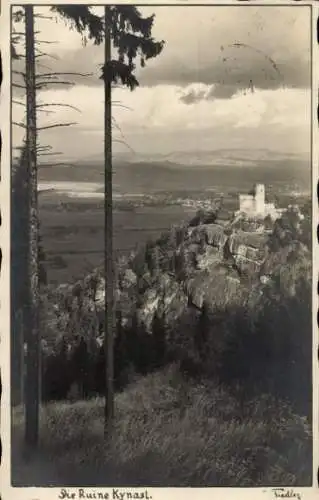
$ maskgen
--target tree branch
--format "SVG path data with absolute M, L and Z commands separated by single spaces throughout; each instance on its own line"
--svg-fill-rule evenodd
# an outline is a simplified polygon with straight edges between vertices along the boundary
M 37 156 L 49 156 L 60 155 L 63 153 L 61 152 L 53 152 L 51 153 L 38 153 Z
M 18 84 L 14 83 L 12 83 L 12 87 L 16 88 L 20 88 L 26 90 L 26 87 L 23 85 Z
M 76 124 L 76 122 L 69 122 L 69 123 L 62 124 L 64 123 L 59 124 L 55 124 L 42 127 L 36 129 L 38 130 L 38 131 L 50 129 L 58 127 L 64 127 L 71 126 Z
M 13 121 L 12 120 L 12 124 L 22 128 L 25 129 L 27 128 L 26 125 L 22 124 L 24 123 L 20 123 Z
M 112 101 L 112 107 L 114 104 L 114 107 L 120 107 L 128 110 L 133 111 L 133 108 L 130 107 L 122 104 L 118 104 L 122 102 L 120 101 Z M 101 104 L 104 104 L 104 101 L 101 101 Z M 122 87 L 118 87 L 116 88 L 120 88 Z
M 51 41 L 39 40 L 35 40 L 35 44 L 57 44 L 61 42 L 58 41 Z
M 62 76 L 60 75 L 66 76 L 64 75 L 71 76 L 82 76 L 84 77 L 93 75 L 93 73 L 85 73 L 67 72 L 54 72 L 50 73 L 45 73 L 36 75 L 36 78 L 54 76 Z
M 60 58 L 51 54 L 49 54 L 39 50 L 38 48 L 35 48 L 36 52 L 37 50 L 37 55 L 35 57 L 45 56 L 50 57 L 55 60 L 59 61 L 60 59 Z
M 12 102 L 13 104 L 17 104 L 25 107 L 27 105 L 23 102 L 19 101 L 13 99 Z
M 55 18 L 52 16 L 47 16 L 40 14 L 34 14 L 34 18 L 38 18 L 51 20 Z
M 11 32 L 11 36 L 12 35 L 24 36 L 25 38 L 25 32 L 18 32 L 14 30 Z M 35 35 L 40 33 L 40 31 L 35 31 L 34 33 Z
M 12 70 L 12 74 L 14 74 L 22 76 L 25 78 L 26 75 L 25 72 L 14 70 Z
M 52 107 L 50 106 L 57 107 L 66 107 L 72 109 L 81 113 L 81 110 L 78 108 L 72 105 L 60 103 L 48 103 L 44 104 L 37 104 L 36 107 L 37 108 Z
M 24 54 L 20 54 L 16 52 L 15 48 L 11 47 L 11 49 L 12 53 L 11 51 L 12 56 L 11 54 L 11 59 L 17 60 L 23 58 L 25 58 L 25 55 Z
M 37 109 L 37 111 L 46 113 L 47 114 L 54 114 L 54 111 L 49 110 Z
M 67 162 L 60 162 L 56 163 L 49 163 L 39 164 L 39 167 L 44 168 L 49 168 L 53 166 L 77 166 L 76 164 Z
M 128 110 L 133 111 L 133 108 L 130 107 L 125 105 L 119 104 L 115 104 L 114 107 L 118 107 L 123 108 Z
M 125 143 L 126 146 L 134 152 L 133 148 L 131 148 L 127 142 L 125 137 L 121 128 L 114 117 L 112 117 L 112 121 L 114 124 L 116 128 L 120 133 L 124 143 Z
M 124 141 L 113 139 L 112 142 L 123 144 L 133 153 L 135 154 L 135 153 L 134 149 L 130 146 Z
M 36 147 L 37 151 L 43 151 L 52 150 L 52 146 L 51 145 L 41 146 L 40 145 Z
M 51 84 L 71 85 L 76 85 L 72 82 L 64 81 L 52 81 L 48 80 L 50 81 L 38 82 L 40 83 L 36 84 L 36 88 L 40 88 L 39 87 Z
M 41 63 L 37 63 L 38 68 L 39 67 L 42 67 L 46 69 L 50 69 L 48 70 L 52 69 L 50 67 L 46 65 Z
M 69 86 L 73 86 L 76 85 L 72 82 L 56 81 L 47 81 L 45 82 L 39 82 L 35 87 L 36 89 L 40 89 L 45 87 L 49 85 L 58 84 Z

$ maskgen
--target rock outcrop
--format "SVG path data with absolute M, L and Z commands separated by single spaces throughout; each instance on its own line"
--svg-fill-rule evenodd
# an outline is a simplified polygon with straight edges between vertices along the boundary
M 236 300 L 248 288 L 244 281 L 247 275 L 258 280 L 260 269 L 264 259 L 267 234 L 258 232 L 252 233 L 241 231 L 234 232 L 219 224 L 213 223 L 188 228 L 183 234 L 183 238 L 172 243 L 173 237 L 153 245 L 152 254 L 156 253 L 161 255 L 158 269 L 148 269 L 146 262 L 140 274 L 132 269 L 133 255 L 125 262 L 121 261 L 121 270 L 117 273 L 116 300 L 117 309 L 120 310 L 123 323 L 129 324 L 136 313 L 139 320 L 149 331 L 156 311 L 170 326 L 190 308 L 201 309 L 204 303 L 213 312 Z M 49 312 L 51 329 L 62 333 L 74 333 L 75 326 L 79 334 L 92 336 L 100 334 L 99 324 L 103 323 L 104 297 L 105 282 L 102 270 L 97 270 L 74 285 L 59 287 L 52 298 Z M 178 270 L 175 263 L 179 258 L 181 262 Z M 141 258 L 144 259 L 145 249 L 141 249 Z

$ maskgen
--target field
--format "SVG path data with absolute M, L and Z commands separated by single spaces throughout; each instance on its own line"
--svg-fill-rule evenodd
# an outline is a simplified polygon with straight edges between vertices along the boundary
M 75 281 L 103 262 L 104 246 L 104 213 L 103 208 L 84 202 L 82 208 L 75 211 L 59 211 L 55 205 L 42 205 L 40 212 L 41 231 L 46 257 L 49 283 L 56 284 Z M 126 253 L 150 239 L 156 238 L 173 224 L 180 223 L 182 219 L 190 216 L 191 212 L 187 213 L 182 207 L 175 206 L 159 207 L 152 207 L 138 208 L 132 211 L 114 211 L 114 252 Z

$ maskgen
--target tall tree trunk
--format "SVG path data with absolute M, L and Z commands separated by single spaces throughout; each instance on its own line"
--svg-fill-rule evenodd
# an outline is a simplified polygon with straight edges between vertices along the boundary
M 13 304 L 11 308 L 11 406 L 14 407 L 23 403 L 23 330 L 21 318 L 22 315 L 21 310 L 16 311 Z M 11 301 L 16 303 L 14 294 L 11 294 Z
M 28 259 L 28 282 L 25 313 L 25 330 L 27 346 L 27 364 L 25 402 L 25 436 L 26 444 L 30 447 L 36 447 L 38 440 L 39 414 L 40 359 L 39 318 L 39 284 L 38 261 L 38 220 L 37 197 L 37 168 L 36 147 L 37 141 L 36 118 L 35 60 L 34 41 L 34 23 L 33 6 L 26 4 L 25 9 L 26 51 L 26 83 L 27 105 L 26 115 L 27 119 L 26 145 L 27 149 L 27 171 L 29 183 L 29 198 L 28 202 L 29 224 Z
M 112 208 L 112 131 L 111 108 L 111 82 L 107 77 L 105 80 L 105 146 L 105 200 L 105 279 L 106 283 L 105 292 L 105 335 L 104 342 L 105 354 L 106 372 L 105 415 L 105 434 L 107 435 L 113 419 L 114 407 L 114 377 L 113 346 L 114 324 L 114 290 L 113 251 L 113 231 Z M 111 59 L 111 26 L 110 11 L 109 7 L 105 6 L 105 65 L 107 66 Z
M 29 186 L 26 175 L 26 149 L 24 145 L 18 165 L 12 167 L 12 171 L 11 178 L 12 182 L 11 189 L 11 240 L 13 243 L 11 246 L 11 355 L 11 401 L 12 406 L 18 405 L 24 402 L 24 373 L 25 369 L 24 362 L 24 321 L 23 321 L 27 283 L 29 223 L 28 220 L 28 190 Z

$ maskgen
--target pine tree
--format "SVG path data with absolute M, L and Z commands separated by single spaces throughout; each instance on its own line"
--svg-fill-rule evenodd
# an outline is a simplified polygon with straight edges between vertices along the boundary
M 27 102 L 26 117 L 26 163 L 27 177 L 29 185 L 27 210 L 28 214 L 28 274 L 26 295 L 25 322 L 27 349 L 26 400 L 26 427 L 25 431 L 26 443 L 32 447 L 37 445 L 38 436 L 39 403 L 40 381 L 40 349 L 39 326 L 39 271 L 38 248 L 38 218 L 37 195 L 37 143 L 36 110 L 35 67 L 34 22 L 33 6 L 25 5 L 25 14 L 26 54 L 26 98 Z
M 26 334 L 27 348 L 26 412 L 26 441 L 29 446 L 33 447 L 37 445 L 38 437 L 38 424 L 40 381 L 40 346 L 39 323 L 39 292 L 40 278 L 46 282 L 46 277 L 43 268 L 40 268 L 39 261 L 43 255 L 42 249 L 39 245 L 39 233 L 37 195 L 37 147 L 36 100 L 35 49 L 34 26 L 34 16 L 33 7 L 28 5 L 13 15 L 14 20 L 20 20 L 25 19 L 25 62 L 26 114 L 26 134 L 25 149 L 23 155 L 23 162 L 25 166 L 27 187 L 26 191 L 27 197 L 26 206 L 27 222 L 27 260 L 26 264 L 27 274 L 25 278 L 26 287 L 23 291 L 24 301 L 24 325 Z M 87 6 L 59 6 L 50 10 L 57 10 L 59 14 L 75 23 L 76 29 L 84 36 L 85 31 L 89 30 L 89 38 L 94 39 L 96 43 L 101 43 L 104 33 L 101 19 L 93 15 Z M 19 38 L 12 35 L 11 54 L 13 59 L 19 58 L 15 46 Z M 14 339 L 13 352 L 17 346 Z M 14 336 L 18 333 L 14 331 Z
M 119 5 L 117 6 L 105 6 L 105 58 L 101 77 L 104 81 L 105 93 L 105 267 L 106 283 L 105 306 L 105 344 L 107 364 L 107 395 L 105 409 L 105 434 L 113 418 L 114 409 L 113 382 L 114 375 L 113 360 L 114 312 L 114 302 L 113 285 L 114 279 L 112 238 L 113 240 L 112 197 L 112 134 L 111 83 L 119 83 L 133 90 L 138 86 L 138 80 L 134 74 L 135 66 L 134 61 L 139 58 L 141 66 L 145 65 L 146 60 L 157 56 L 162 52 L 164 41 L 156 42 L 152 37 L 152 29 L 155 15 L 143 19 L 136 6 Z M 117 59 L 111 59 L 111 42 L 117 51 Z
M 117 59 L 108 58 L 103 65 L 101 78 L 108 83 L 119 83 L 133 90 L 140 84 L 133 72 L 136 68 L 135 62 L 138 57 L 140 64 L 143 68 L 148 59 L 158 56 L 161 52 L 164 45 L 164 41 L 157 42 L 152 37 L 152 31 L 155 15 L 144 18 L 135 6 L 123 5 L 109 6 L 106 9 L 105 21 L 110 26 L 109 35 L 117 52 Z

